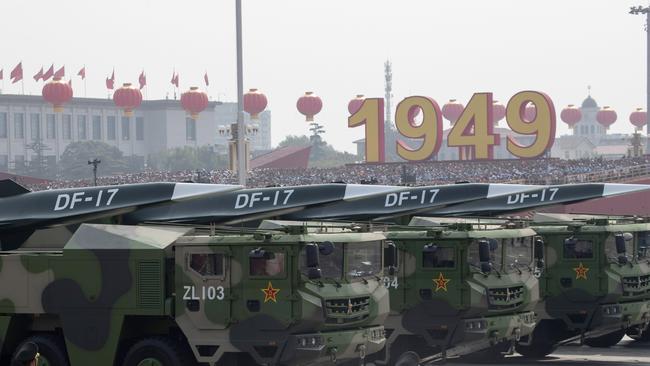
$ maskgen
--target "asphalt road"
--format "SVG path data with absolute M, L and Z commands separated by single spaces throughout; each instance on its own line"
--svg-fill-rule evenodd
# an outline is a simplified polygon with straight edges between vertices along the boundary
M 536 365 L 581 366 L 607 366 L 630 365 L 646 365 L 650 366 L 650 343 L 642 343 L 633 341 L 629 338 L 625 337 L 617 346 L 606 349 L 591 348 L 586 346 L 580 346 L 577 344 L 572 344 L 561 347 L 553 354 L 542 360 L 535 361 L 527 360 L 516 354 L 511 356 L 507 356 L 504 360 L 497 364 L 483 363 L 480 365 Z M 455 366 L 470 365 L 475 365 L 459 361 L 449 363 Z

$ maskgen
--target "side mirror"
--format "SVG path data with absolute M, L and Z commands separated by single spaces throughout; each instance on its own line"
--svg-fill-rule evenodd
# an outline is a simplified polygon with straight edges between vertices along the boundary
M 487 262 L 489 263 L 491 258 L 490 254 L 491 250 L 491 246 L 489 242 L 486 240 L 482 240 L 478 242 L 479 250 L 479 261 L 483 263 L 483 262 Z
M 479 246 L 479 257 L 481 272 L 488 273 L 492 271 L 492 265 L 490 262 L 491 243 L 487 240 L 480 240 L 478 244 Z
M 541 271 L 543 270 L 544 266 L 544 243 L 542 239 L 538 237 L 539 238 L 535 238 L 534 243 L 534 249 L 533 247 L 534 253 L 534 258 L 536 261 L 535 272 L 537 277 L 541 276 Z
M 575 253 L 575 247 L 577 243 L 577 239 L 576 239 L 573 237 L 568 237 L 570 238 L 566 238 L 563 243 L 565 253 Z
M 319 253 L 322 255 L 326 256 L 331 255 L 334 251 L 335 247 L 333 243 L 330 241 L 325 241 L 323 242 L 318 244 Z
M 542 239 L 537 237 L 534 241 L 534 258 L 539 261 L 544 259 L 544 243 Z
M 307 244 L 305 249 L 306 251 L 306 261 L 307 267 L 312 268 L 318 268 L 319 266 L 319 249 L 318 245 L 314 243 L 309 243 L 311 244 Z
M 617 254 L 622 255 L 626 254 L 626 242 L 624 234 L 620 233 L 619 233 L 615 235 L 615 241 Z
M 319 279 L 323 276 L 321 270 L 319 267 L 319 244 L 311 243 L 306 245 L 305 249 L 306 255 L 306 264 L 308 268 L 307 277 L 311 280 Z
M 387 246 L 384 250 L 384 265 L 387 267 L 391 268 L 395 268 L 397 265 L 397 250 L 396 245 L 392 242 L 387 242 Z
M 270 259 L 269 256 L 273 254 L 274 253 L 269 253 L 264 250 L 265 249 L 259 248 L 258 248 L 251 250 L 249 253 L 249 258 L 256 259 Z

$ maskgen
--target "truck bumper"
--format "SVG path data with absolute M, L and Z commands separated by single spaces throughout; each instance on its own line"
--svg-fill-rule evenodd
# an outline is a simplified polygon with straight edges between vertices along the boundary
M 356 330 L 321 332 L 323 333 L 298 334 L 290 336 L 281 357 L 282 363 L 292 365 L 322 365 L 326 364 L 330 365 L 335 362 L 356 359 L 360 360 L 371 354 L 378 352 L 384 347 L 386 341 L 384 327 L 382 326 L 377 326 L 368 328 Z
M 632 326 L 644 324 L 650 321 L 650 302 L 646 301 L 634 301 L 636 302 L 631 302 L 612 304 L 607 304 L 599 306 L 599 315 L 602 320 L 602 328 L 613 329 L 615 330 L 628 328 Z
M 531 335 L 535 327 L 536 317 L 533 311 L 513 315 L 495 316 L 464 320 L 464 341 L 469 342 L 487 340 L 494 344 L 504 341 L 518 341 L 520 337 Z

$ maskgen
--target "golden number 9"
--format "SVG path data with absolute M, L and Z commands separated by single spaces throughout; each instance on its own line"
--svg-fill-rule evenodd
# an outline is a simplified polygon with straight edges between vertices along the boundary
M 521 158 L 534 158 L 542 155 L 553 145 L 555 137 L 556 119 L 554 107 L 550 98 L 544 93 L 532 91 L 524 91 L 516 94 L 509 100 L 506 111 L 506 118 L 508 126 L 515 132 L 524 135 L 536 135 L 535 141 L 531 145 L 525 146 L 520 145 L 508 135 L 506 149 L 512 154 Z M 524 119 L 526 106 L 530 103 L 534 104 L 536 108 L 536 116 L 531 122 Z
M 433 100 L 429 98 L 421 96 L 411 96 L 401 101 L 397 106 L 395 119 L 398 132 L 404 137 L 423 140 L 419 148 L 413 149 L 401 141 L 397 140 L 397 154 L 402 158 L 408 161 L 420 161 L 425 160 L 438 152 L 442 141 L 442 116 L 441 111 L 437 103 Z M 419 108 L 423 116 L 422 124 L 418 125 L 409 120 L 409 112 L 414 108 Z

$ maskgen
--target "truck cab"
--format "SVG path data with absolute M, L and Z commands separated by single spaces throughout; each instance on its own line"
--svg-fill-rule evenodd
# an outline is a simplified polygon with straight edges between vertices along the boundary
M 534 251 L 536 244 L 536 233 L 530 228 L 506 228 L 466 224 L 457 224 L 435 227 L 426 218 L 412 222 L 413 226 L 407 229 L 397 227 L 386 231 L 389 245 L 395 246 L 398 266 L 385 269 L 384 283 L 390 291 L 391 311 L 385 325 L 388 340 L 386 349 L 372 357 L 379 364 L 416 364 L 425 359 L 467 355 L 487 349 L 491 356 L 499 356 L 523 336 L 530 334 L 535 326 L 534 308 L 539 298 L 538 271 Z
M 524 356 L 538 358 L 551 353 L 560 344 L 574 340 L 580 340 L 591 347 L 609 347 L 619 342 L 626 332 L 641 337 L 650 319 L 650 268 L 647 250 L 650 224 L 642 221 L 619 218 L 615 219 L 600 217 L 561 215 L 549 215 L 534 224 L 534 229 L 543 237 L 546 244 L 546 266 L 540 279 L 542 300 L 537 309 L 540 319 L 538 326 L 531 337 L 516 348 Z

